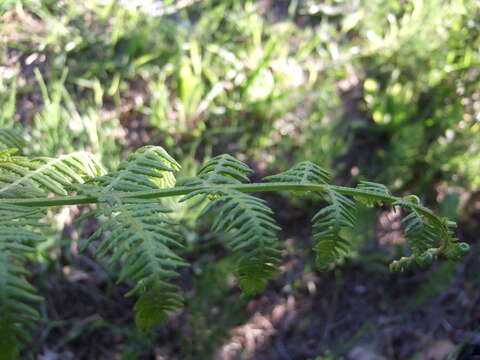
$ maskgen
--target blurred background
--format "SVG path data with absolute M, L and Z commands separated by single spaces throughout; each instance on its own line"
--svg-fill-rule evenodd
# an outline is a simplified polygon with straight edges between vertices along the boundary
M 115 285 L 115 274 L 109 274 L 88 252 L 78 253 L 79 244 L 98 226 L 94 222 L 81 228 L 73 222 L 84 209 L 73 206 L 50 213 L 54 228 L 38 251 L 33 280 L 47 300 L 41 307 L 42 321 L 25 353 L 25 359 L 220 359 L 453 359 L 480 351 L 480 274 L 478 235 L 480 231 L 480 1 L 472 0 L 87 0 L 1 0 L 0 5 L 0 128 L 14 129 L 25 136 L 25 154 L 51 156 L 85 149 L 94 153 L 110 171 L 132 150 L 148 143 L 162 146 L 183 165 L 179 178 L 193 176 L 203 162 L 218 154 L 229 153 L 257 170 L 253 180 L 287 169 L 298 161 L 309 160 L 332 170 L 337 184 L 351 186 L 363 179 L 384 183 L 397 195 L 418 194 L 426 205 L 459 222 L 458 237 L 472 246 L 471 254 L 460 264 L 442 261 L 427 269 L 393 276 L 388 270 L 388 261 L 403 254 L 401 215 L 386 209 L 358 208 L 360 222 L 348 236 L 356 248 L 341 265 L 326 274 L 316 271 L 311 249 L 309 219 L 322 204 L 313 198 L 292 198 L 278 194 L 264 194 L 283 229 L 284 254 L 279 277 L 269 283 L 267 290 L 252 299 L 243 298 L 233 280 L 234 265 L 221 238 L 208 232 L 208 219 L 196 221 L 197 209 L 178 207 L 177 214 L 187 245 L 184 256 L 192 263 L 179 280 L 186 298 L 186 308 L 152 334 L 140 334 L 132 324 L 132 299 L 122 297 L 129 287 Z

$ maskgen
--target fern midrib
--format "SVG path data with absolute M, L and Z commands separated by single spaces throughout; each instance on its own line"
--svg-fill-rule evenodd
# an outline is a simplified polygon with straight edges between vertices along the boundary
M 335 227 L 336 233 L 340 232 L 341 224 L 340 226 L 340 221 L 342 217 L 341 210 L 341 205 L 335 195 L 334 191 L 333 191 L 329 189 L 327 192 L 328 193 L 335 210 L 335 220 L 336 218 Z
M 303 191 L 326 192 L 331 189 L 343 195 L 354 196 L 365 196 L 375 200 L 391 203 L 399 201 L 410 207 L 415 209 L 421 214 L 437 224 L 443 225 L 436 215 L 429 209 L 420 205 L 402 198 L 371 191 L 334 185 L 322 184 L 309 184 L 276 182 L 272 183 L 226 184 L 218 185 L 210 184 L 206 185 L 182 186 L 164 189 L 160 189 L 132 192 L 120 192 L 115 195 L 121 198 L 132 198 L 147 199 L 178 196 L 186 195 L 192 192 L 210 189 L 217 187 L 221 189 L 234 190 L 242 192 L 269 192 L 292 191 Z M 0 204 L 11 204 L 24 206 L 41 207 L 46 207 L 95 203 L 101 203 L 107 201 L 93 196 L 78 195 L 76 196 L 60 196 L 40 198 L 10 198 L 0 199 Z

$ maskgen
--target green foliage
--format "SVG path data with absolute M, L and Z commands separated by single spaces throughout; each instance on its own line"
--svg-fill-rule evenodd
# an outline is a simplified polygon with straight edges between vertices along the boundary
M 263 179 L 272 182 L 300 183 L 304 184 L 315 183 L 320 184 L 324 183 L 326 184 L 330 182 L 330 174 L 328 171 L 313 163 L 308 161 L 304 161 L 296 165 L 290 169 L 286 171 L 279 174 L 266 177 Z
M 330 203 L 330 205 L 318 211 L 312 219 L 313 228 L 316 230 L 313 236 L 315 242 L 316 260 L 317 266 L 322 270 L 328 270 L 330 264 L 340 260 L 348 251 L 349 247 L 349 243 L 340 233 L 343 227 L 354 227 L 354 202 L 345 196 L 332 189 L 327 189 L 323 195 L 324 199 Z M 312 184 L 328 184 L 330 180 L 329 172 L 315 164 L 307 161 L 300 163 L 289 170 L 285 172 L 264 178 L 269 181 L 275 181 L 289 183 Z
M 381 134 L 386 144 L 376 155 L 376 161 L 382 165 L 377 168 L 365 168 L 369 176 L 391 185 L 396 189 L 417 189 L 423 193 L 430 191 L 432 183 L 439 180 L 456 183 L 460 180 L 466 188 L 478 185 L 478 172 L 473 170 L 478 164 L 478 125 L 474 120 L 476 111 L 472 112 L 468 105 L 476 95 L 479 79 L 476 69 L 480 62 L 477 50 L 479 45 L 479 31 L 477 20 L 479 13 L 478 5 L 470 1 L 456 1 L 446 2 L 439 0 L 420 1 L 412 0 L 404 4 L 399 1 L 371 1 L 361 11 L 357 29 L 364 55 L 357 64 L 365 75 L 363 100 L 374 123 L 368 125 L 376 134 Z M 415 175 L 424 170 L 421 176 Z
M 135 306 L 137 324 L 139 328 L 149 330 L 167 317 L 167 312 L 182 306 L 182 298 L 175 293 L 179 288 L 169 283 L 169 280 L 178 276 L 177 269 L 188 265 L 172 250 L 184 247 L 179 241 L 179 234 L 172 230 L 175 223 L 166 216 L 171 211 L 156 201 L 128 198 L 120 199 L 115 193 L 142 191 L 174 186 L 175 179 L 171 172 L 179 169 L 179 165 L 160 147 L 147 146 L 138 150 L 129 156 L 116 172 L 92 179 L 85 185 L 78 187 L 80 191 L 106 200 L 108 206 L 93 211 L 84 216 L 105 217 L 109 219 L 89 238 L 88 244 L 104 235 L 102 240 L 96 251 L 97 255 L 103 258 L 110 257 L 108 265 L 112 266 L 122 259 L 123 263 L 118 282 L 128 279 L 135 281 L 136 285 L 126 296 L 141 294 Z
M 182 306 L 182 297 L 177 294 L 179 287 L 171 281 L 179 275 L 180 268 L 190 265 L 181 258 L 182 242 L 175 228 L 176 224 L 169 216 L 170 210 L 158 198 L 182 195 L 181 202 L 197 196 L 206 197 L 210 202 L 203 213 L 219 209 L 214 218 L 211 231 L 228 234 L 227 244 L 236 258 L 238 283 L 246 295 L 252 295 L 265 288 L 266 280 L 274 278 L 281 255 L 276 232 L 281 230 L 273 218 L 274 214 L 265 201 L 245 192 L 289 190 L 297 194 L 313 193 L 320 195 L 329 205 L 318 211 L 312 220 L 315 231 L 313 237 L 317 264 L 320 270 L 326 270 L 350 251 L 351 245 L 342 233 L 342 229 L 353 227 L 355 220 L 355 198 L 370 205 L 377 204 L 399 206 L 411 213 L 404 220 L 412 254 L 391 263 L 392 270 L 401 271 L 415 263 L 426 265 L 441 254 L 456 261 L 468 252 L 468 245 L 456 242 L 451 229 L 455 223 L 439 217 L 421 205 L 417 196 L 395 198 L 383 185 L 364 181 L 356 188 L 348 188 L 329 184 L 329 172 L 310 162 L 301 163 L 283 173 L 268 177 L 266 183 L 244 183 L 252 171 L 247 165 L 228 155 L 220 155 L 207 162 L 194 178 L 185 180 L 180 186 L 176 186 L 174 173 L 180 166 L 162 147 L 146 146 L 127 156 L 116 171 L 95 177 L 103 168 L 92 156 L 84 153 L 60 156 L 56 158 L 29 158 L 12 156 L 13 150 L 4 150 L 0 170 L 0 175 L 3 182 L 0 192 L 0 235 L 2 251 L 0 259 L 0 285 L 4 288 L 0 299 L 3 334 L 13 331 L 11 336 L 24 337 L 22 326 L 31 326 L 36 312 L 22 303 L 38 299 L 32 288 L 21 276 L 27 274 L 18 263 L 24 262 L 26 254 L 32 251 L 40 237 L 29 228 L 37 226 L 43 206 L 83 203 L 99 203 L 98 208 L 84 215 L 105 220 L 84 246 L 95 244 L 97 257 L 108 260 L 107 266 L 114 268 L 121 262 L 118 281 L 130 280 L 136 283 L 126 296 L 137 295 L 135 322 L 140 329 L 149 330 L 168 318 L 168 314 Z M 16 352 L 18 341 L 14 339 L 4 349 L 12 354 Z M 77 196 L 48 197 L 49 194 L 59 195 L 72 194 L 76 190 Z M 8 321 L 14 313 L 16 322 Z
M 353 214 L 355 203 L 347 197 L 335 191 L 329 190 L 326 197 L 330 205 L 318 211 L 312 219 L 313 227 L 316 231 L 313 235 L 315 243 L 316 259 L 317 266 L 322 270 L 328 270 L 330 264 L 335 262 L 342 258 L 342 256 L 348 252 L 349 248 L 349 242 L 340 234 L 343 227 L 353 227 L 355 220 Z
M 209 184 L 239 184 L 245 181 L 250 181 L 246 175 L 254 171 L 246 165 L 229 155 L 225 154 L 216 157 L 207 162 L 198 172 L 197 177 L 187 180 L 185 184 L 193 185 L 202 184 L 208 185 Z
M 365 181 L 359 181 L 361 182 L 357 185 L 357 189 L 368 192 L 371 192 L 379 195 L 383 195 L 387 197 L 391 196 L 390 192 L 385 185 L 373 182 Z M 375 200 L 373 201 L 367 197 L 362 197 L 361 195 L 354 198 L 369 207 L 374 207 L 372 206 L 376 205 L 382 206 L 382 200 Z
M 0 204 L 0 359 L 16 359 L 19 352 L 19 347 L 22 342 L 27 342 L 30 338 L 29 331 L 34 328 L 39 317 L 38 312 L 30 303 L 43 300 L 36 293 L 36 289 L 24 278 L 31 274 L 25 267 L 28 254 L 34 253 L 36 244 L 42 240 L 41 235 L 31 229 L 45 225 L 38 222 L 44 215 L 42 209 L 5 204 Z
M 250 0 L 148 1 L 135 5 L 128 1 L 56 1 L 6 0 L 0 6 L 0 111 L 0 137 L 0 201 L 75 194 L 86 203 L 96 200 L 102 204 L 91 215 L 105 221 L 99 238 L 90 242 L 96 249 L 112 244 L 99 258 L 111 261 L 115 253 L 122 254 L 112 267 L 116 269 L 127 263 L 129 252 L 121 246 L 128 243 L 134 254 L 144 251 L 145 242 L 184 258 L 173 217 L 185 223 L 177 195 L 202 199 L 227 248 L 235 254 L 237 275 L 244 290 L 259 290 L 275 272 L 271 266 L 278 258 L 278 229 L 248 239 L 250 247 L 234 240 L 253 223 L 260 229 L 276 226 L 266 203 L 247 193 L 258 185 L 246 184 L 252 169 L 230 156 L 215 157 L 195 175 L 197 167 L 214 153 L 229 152 L 255 161 L 261 174 L 275 172 L 307 158 L 334 170 L 332 175 L 311 162 L 302 162 L 283 173 L 265 178 L 273 188 L 262 183 L 262 188 L 308 196 L 328 203 L 314 218 L 314 245 L 320 267 L 326 269 L 352 251 L 352 217 L 354 202 L 402 211 L 408 244 L 405 257 L 392 264 L 393 270 L 404 271 L 411 266 L 427 264 L 442 255 L 457 260 L 469 249 L 453 237 L 451 224 L 423 208 L 417 196 L 394 197 L 388 189 L 400 195 L 418 193 L 429 207 L 438 205 L 438 185 L 455 185 L 460 193 L 475 190 L 480 183 L 479 63 L 479 10 L 477 2 L 466 0 L 364 0 L 353 3 L 345 0 L 260 2 Z M 145 328 L 153 326 L 177 305 L 176 290 L 157 292 L 144 287 L 138 292 L 137 323 Z M 121 154 L 146 144 L 162 144 L 182 162 L 183 172 L 178 177 L 195 176 L 175 186 L 176 165 L 160 148 L 138 150 L 119 166 Z M 181 265 L 155 277 L 174 287 Z M 242 260 L 255 253 L 254 244 L 270 255 L 253 256 L 253 265 L 241 270 Z M 333 180 L 360 182 L 355 188 L 338 188 L 331 184 Z M 134 239 L 127 220 L 141 228 L 142 240 Z M 124 279 L 143 285 L 132 270 Z M 227 214 L 244 212 L 245 224 Z M 147 198 L 127 197 L 138 191 L 147 192 Z M 124 229 L 126 238 L 115 238 L 115 229 Z M 97 155 L 102 164 L 89 154 L 75 149 L 84 149 Z M 297 202 L 305 212 L 310 211 L 300 198 Z M 162 190 L 172 195 L 166 203 Z M 197 212 L 185 210 L 193 218 Z M 363 221 L 354 213 L 356 223 Z
M 277 270 L 273 265 L 279 262 L 278 240 L 274 232 L 281 230 L 272 218 L 273 212 L 262 199 L 228 188 L 222 189 L 221 185 L 232 184 L 240 184 L 242 180 L 248 181 L 246 174 L 253 172 L 248 166 L 228 155 L 220 155 L 210 160 L 199 172 L 197 178 L 186 181 L 187 184 L 220 185 L 199 190 L 191 193 L 183 198 L 183 201 L 197 195 L 208 195 L 212 200 L 205 209 L 204 214 L 220 206 L 220 210 L 216 216 L 211 229 L 215 232 L 231 233 L 232 238 L 229 242 L 229 246 L 238 257 L 237 271 L 239 278 L 239 285 L 248 296 L 254 294 L 266 288 L 264 280 L 273 278 Z
M 219 197 L 210 203 L 205 212 L 217 206 L 222 206 L 216 217 L 211 229 L 216 232 L 231 232 L 232 240 L 228 242 L 233 252 L 239 256 L 238 263 L 239 285 L 247 295 L 254 295 L 265 288 L 264 280 L 271 279 L 278 270 L 272 265 L 280 262 L 277 238 L 275 232 L 281 230 L 276 224 L 272 217 L 273 211 L 267 206 L 265 200 L 234 190 L 211 189 L 201 193 L 210 194 Z
M 162 147 L 146 146 L 127 156 L 125 161 L 121 163 L 117 171 L 92 179 L 87 183 L 79 188 L 79 190 L 91 194 L 97 194 L 108 197 L 110 192 L 132 192 L 174 186 L 175 182 L 173 171 L 178 171 L 180 166 Z
M 67 195 L 74 185 L 83 183 L 85 178 L 94 177 L 104 172 L 103 166 L 90 153 L 82 152 L 59 156 L 58 158 L 38 157 L 30 159 L 25 157 L 18 156 L 14 156 L 15 151 L 5 150 L 0 153 L 0 167 L 1 171 L 0 176 L 0 193 L 2 197 L 11 197 L 24 198 L 45 196 L 50 193 L 58 195 Z
M 0 129 L 0 143 L 3 147 L 7 148 L 11 148 L 22 149 L 25 145 L 24 140 L 22 135 L 18 130 L 14 129 Z
M 283 160 L 282 152 L 290 147 L 301 149 L 295 157 L 303 159 L 303 146 L 316 137 L 319 148 L 316 155 L 328 148 L 333 153 L 332 139 L 328 136 L 336 126 L 328 120 L 325 107 L 332 108 L 337 104 L 333 74 L 322 74 L 324 65 L 311 62 L 311 56 L 317 56 L 317 49 L 321 49 L 320 60 L 330 62 L 323 48 L 329 30 L 300 29 L 292 22 L 278 22 L 261 15 L 257 2 L 232 0 L 226 2 L 196 1 L 177 6 L 174 1 L 167 12 L 161 5 L 148 2 L 137 7 L 115 1 L 75 3 L 69 0 L 63 3 L 37 2 L 18 0 L 5 5 L 5 11 L 19 18 L 19 27 L 0 26 L 0 34 L 6 38 L 6 46 L 21 50 L 32 59 L 35 77 L 25 86 L 19 83 L 21 69 L 12 69 L 13 76 L 3 85 L 0 75 L 0 89 L 12 99 L 5 99 L 5 114 L 18 115 L 22 108 L 22 100 L 32 94 L 40 95 L 41 99 L 34 104 L 37 110 L 27 122 L 32 125 L 32 135 L 48 154 L 72 151 L 71 146 L 90 147 L 104 160 L 103 151 L 110 155 L 105 164 L 110 169 L 110 162 L 118 159 L 119 147 L 129 144 L 127 139 L 106 128 L 114 122 L 128 123 L 130 115 L 147 123 L 154 138 L 166 139 L 179 157 L 196 151 L 197 141 L 208 148 L 217 143 L 234 142 L 248 150 L 249 156 L 258 157 L 260 150 L 278 146 L 280 151 L 272 154 L 277 160 Z M 313 110 L 312 119 L 305 119 L 295 110 L 299 107 Z M 33 17 L 41 26 L 33 32 L 27 31 Z M 286 136 L 283 129 L 292 128 L 288 135 L 311 129 L 300 136 Z M 22 120 L 31 114 L 20 113 Z M 109 133 L 96 132 L 95 127 Z M 299 44 L 289 43 L 292 38 Z M 282 125 L 292 122 L 293 126 Z M 111 150 L 104 150 L 106 144 Z

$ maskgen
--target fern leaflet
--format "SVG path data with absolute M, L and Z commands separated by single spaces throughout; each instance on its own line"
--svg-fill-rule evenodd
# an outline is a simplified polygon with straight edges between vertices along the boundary
M 178 276 L 177 268 L 188 266 L 173 250 L 184 248 L 179 239 L 180 235 L 171 228 L 176 224 L 166 216 L 170 211 L 156 202 L 140 199 L 120 199 L 114 197 L 115 203 L 110 206 L 96 210 L 89 214 L 96 217 L 105 216 L 110 217 L 89 239 L 89 243 L 105 234 L 96 251 L 97 256 L 104 258 L 110 258 L 107 265 L 111 267 L 120 260 L 124 260 L 119 276 L 118 282 L 130 279 L 136 283 L 135 287 L 125 295 L 130 296 L 140 293 L 140 297 L 135 307 L 136 313 L 136 321 L 139 327 L 147 329 L 153 327 L 166 318 L 168 311 L 173 310 L 182 306 L 182 298 L 176 294 L 178 287 L 167 282 Z M 142 304 L 151 304 L 147 308 Z
M 190 184 L 212 185 L 212 187 L 195 191 L 182 198 L 181 202 L 198 195 L 208 195 L 212 200 L 202 213 L 208 212 L 215 208 L 220 207 L 211 229 L 216 232 L 231 233 L 232 237 L 228 244 L 238 257 L 237 270 L 239 277 L 239 286 L 248 295 L 254 294 L 265 288 L 265 280 L 273 278 L 278 270 L 272 265 L 279 262 L 278 240 L 274 231 L 282 230 L 275 223 L 272 210 L 267 206 L 265 201 L 254 196 L 231 189 L 223 188 L 219 185 L 239 184 L 243 180 L 249 180 L 245 175 L 253 171 L 248 166 L 230 156 L 222 155 L 210 160 L 200 171 L 198 177 L 186 182 Z
M 22 149 L 25 145 L 25 141 L 22 136 L 20 132 L 16 129 L 0 129 L 0 145 L 4 145 L 2 147 L 9 149 Z
M 330 182 L 330 173 L 326 170 L 315 164 L 309 161 L 301 162 L 290 169 L 284 172 L 274 175 L 266 177 L 263 179 L 272 182 L 278 182 L 295 183 L 306 184 L 310 183 L 327 184 Z
M 312 220 L 312 225 L 315 230 L 313 237 L 315 243 L 314 247 L 316 254 L 316 261 L 317 265 L 320 270 L 327 270 L 332 263 L 341 259 L 343 255 L 347 253 L 349 245 L 348 241 L 341 236 L 340 232 L 343 227 L 353 227 L 354 223 L 353 209 L 355 204 L 352 200 L 330 188 L 326 188 L 323 197 L 331 204 L 316 213 Z M 311 162 L 307 161 L 298 164 L 285 172 L 264 178 L 269 181 L 290 183 L 311 184 L 323 184 L 327 185 L 330 181 L 330 172 Z
M 199 171 L 196 177 L 191 179 L 187 179 L 183 184 L 184 185 L 217 184 L 215 185 L 230 184 L 238 184 L 249 181 L 247 174 L 254 172 L 247 165 L 227 154 L 223 154 L 210 159 Z
M 43 216 L 43 211 L 26 207 L 22 207 L 13 205 L 1 204 L 0 209 L 0 348 L 2 352 L 0 358 L 17 358 L 20 344 L 30 338 L 27 329 L 34 327 L 39 315 L 37 311 L 28 304 L 32 302 L 40 301 L 41 297 L 37 296 L 34 287 L 23 278 L 30 273 L 23 267 L 26 260 L 26 256 L 34 251 L 36 243 L 42 240 L 41 235 L 31 229 L 42 225 L 37 221 Z
M 365 181 L 359 181 L 361 182 L 357 185 L 357 189 L 362 190 L 363 194 L 367 193 L 378 194 L 386 196 L 391 196 L 390 192 L 386 186 L 382 184 L 373 182 Z M 373 199 L 365 195 L 358 195 L 353 198 L 358 201 L 364 204 L 369 207 L 372 207 L 376 205 L 382 205 L 382 201 Z
M 137 323 L 140 328 L 147 329 L 152 328 L 167 317 L 167 312 L 182 306 L 182 297 L 176 294 L 178 287 L 168 282 L 178 276 L 177 269 L 188 265 L 173 251 L 182 248 L 178 234 L 172 229 L 175 223 L 166 215 L 171 211 L 156 201 L 131 198 L 120 198 L 116 193 L 157 189 L 162 187 L 173 186 L 175 182 L 173 171 L 179 169 L 179 165 L 162 147 L 146 146 L 131 155 L 120 166 L 118 171 L 92 180 L 78 189 L 96 197 L 106 199 L 108 206 L 92 211 L 87 216 L 103 216 L 109 218 L 88 240 L 88 244 L 104 235 L 96 251 L 99 256 L 110 258 L 108 265 L 112 266 L 120 260 L 124 261 L 118 282 L 130 279 L 137 283 L 127 295 L 141 294 L 135 306 Z
M 273 278 L 278 270 L 272 265 L 279 262 L 278 240 L 274 232 L 281 230 L 275 223 L 272 217 L 273 213 L 263 200 L 253 196 L 233 190 L 214 190 L 211 194 L 218 197 L 210 203 L 204 212 L 207 212 L 220 205 L 220 211 L 216 214 L 212 229 L 215 232 L 231 233 L 231 239 L 229 245 L 234 253 L 238 255 L 238 264 L 237 271 L 239 275 L 239 285 L 248 296 L 264 289 L 265 285 L 264 280 Z M 201 193 L 208 194 L 208 189 Z
M 175 178 L 172 172 L 180 170 L 180 166 L 163 148 L 156 146 L 144 146 L 128 156 L 120 165 L 117 171 L 91 180 L 84 185 L 80 187 L 81 191 L 93 194 L 97 196 L 117 192 L 131 192 L 170 187 L 175 186 Z
M 340 233 L 342 228 L 347 227 L 353 227 L 355 220 L 353 213 L 355 204 L 352 200 L 341 194 L 332 190 L 327 190 L 326 198 L 331 204 L 317 212 L 312 219 L 313 227 L 316 231 L 313 236 L 315 244 L 314 248 L 316 252 L 316 263 L 320 270 L 327 270 L 331 263 L 338 261 L 348 252 L 349 243 L 346 239 L 342 237 Z
M 85 178 L 90 178 L 103 174 L 104 170 L 102 166 L 91 153 L 83 152 L 79 152 L 60 156 L 57 158 L 39 157 L 31 159 L 20 156 L 14 156 L 15 150 L 5 150 L 0 153 L 0 198 L 18 198 L 41 197 L 51 193 L 58 195 L 67 195 L 69 191 L 73 190 L 73 185 L 83 183 Z

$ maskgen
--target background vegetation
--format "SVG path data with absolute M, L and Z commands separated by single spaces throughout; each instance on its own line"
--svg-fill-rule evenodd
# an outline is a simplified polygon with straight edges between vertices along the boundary
M 141 334 L 132 326 L 131 301 L 120 296 L 124 291 L 113 286 L 116 277 L 91 261 L 91 254 L 78 254 L 78 244 L 96 228 L 95 222 L 80 229 L 72 223 L 84 208 L 61 209 L 50 214 L 59 231 L 39 248 L 37 257 L 42 265 L 34 269 L 36 281 L 50 304 L 41 306 L 42 324 L 24 357 L 43 359 L 314 359 L 361 358 L 361 352 L 390 359 L 420 358 L 442 341 L 451 357 L 473 348 L 480 320 L 478 287 L 480 266 L 475 235 L 479 233 L 480 199 L 480 3 L 475 0 L 261 0 L 105 1 L 5 0 L 0 3 L 0 128 L 13 128 L 25 134 L 27 155 L 56 155 L 78 150 L 92 151 L 112 170 L 123 155 L 144 144 L 158 144 L 180 161 L 184 178 L 194 173 L 202 162 L 219 153 L 229 153 L 247 162 L 262 175 L 287 168 L 300 160 L 310 160 L 333 170 L 338 183 L 352 185 L 363 179 L 385 183 L 398 195 L 415 193 L 439 212 L 460 221 L 458 237 L 472 245 L 472 254 L 462 265 L 445 262 L 424 271 L 399 276 L 387 273 L 388 258 L 403 251 L 399 214 L 379 210 L 379 221 L 373 209 L 358 209 L 364 221 L 349 235 L 359 248 L 343 266 L 328 274 L 316 272 L 304 225 L 310 217 L 315 198 L 292 202 L 278 196 L 266 197 L 286 231 L 287 245 L 279 278 L 269 284 L 268 291 L 252 299 L 242 298 L 232 282 L 233 263 L 226 255 L 220 238 L 205 231 L 191 230 L 198 210 L 179 208 L 177 212 L 188 245 L 185 256 L 193 265 L 179 279 L 187 297 L 187 309 L 153 334 Z

